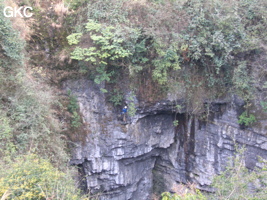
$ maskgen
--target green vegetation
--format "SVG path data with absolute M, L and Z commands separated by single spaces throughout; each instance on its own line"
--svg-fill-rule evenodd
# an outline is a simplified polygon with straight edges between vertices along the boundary
M 168 76 L 168 72 L 172 69 L 174 70 L 178 70 L 180 69 L 178 49 L 178 43 L 174 41 L 170 44 L 170 46 L 165 47 L 165 45 L 155 41 L 153 45 L 157 54 L 157 58 L 153 59 L 152 64 L 156 67 L 153 71 L 152 76 L 155 81 L 158 81 L 159 84 L 163 84 L 167 83 Z
M 82 48 L 78 46 L 74 50 L 71 54 L 71 58 L 76 60 L 89 62 L 91 66 L 88 68 L 95 71 L 96 73 L 94 80 L 97 84 L 99 84 L 105 81 L 109 82 L 114 74 L 116 69 L 119 67 L 123 67 L 127 61 L 126 57 L 127 58 L 131 58 L 133 59 L 138 56 L 135 54 L 142 52 L 140 45 L 142 46 L 142 42 L 138 43 L 135 50 L 133 46 L 136 41 L 137 41 L 139 33 L 138 29 L 123 28 L 119 26 L 107 26 L 103 24 L 98 23 L 92 20 L 88 20 L 90 21 L 85 25 L 85 33 L 89 32 L 90 36 L 90 40 L 94 45 L 89 48 Z M 81 33 L 75 33 L 67 37 L 68 41 L 70 45 L 79 43 L 79 39 L 81 37 Z M 83 39 L 81 39 L 80 43 L 82 43 Z M 89 38 L 83 38 L 87 40 Z M 144 62 L 144 60 L 141 61 Z
M 242 149 L 238 149 L 236 155 L 230 158 L 228 164 L 223 172 L 213 178 L 212 187 L 215 189 L 213 193 L 202 193 L 196 189 L 191 187 L 187 188 L 185 193 L 181 193 L 171 194 L 169 192 L 165 192 L 161 194 L 163 200 L 207 200 L 205 199 L 214 200 L 222 199 L 237 200 L 242 199 L 255 200 L 266 199 L 267 197 L 266 191 L 267 183 L 267 173 L 266 162 L 262 162 L 262 168 L 256 169 L 253 171 L 249 171 L 245 166 L 244 154 L 246 153 L 244 148 L 240 148 Z
M 243 99 L 247 101 L 251 100 L 253 95 L 254 89 L 252 86 L 252 81 L 248 74 L 246 62 L 242 62 L 237 64 L 239 65 L 234 69 L 233 76 L 233 85 L 235 92 L 236 93 L 240 96 L 244 98 Z
M 80 191 L 76 190 L 74 182 L 70 176 L 60 171 L 51 165 L 51 164 L 48 160 L 39 158 L 38 156 L 33 154 L 28 154 L 30 155 L 21 156 L 16 159 L 15 163 L 10 161 L 9 168 L 5 168 L 5 171 L 0 171 L 0 197 L 6 196 L 5 199 L 49 199 L 80 200 L 79 192 Z
M 74 95 L 72 95 L 70 91 L 68 91 L 69 99 L 69 103 L 67 107 L 68 107 L 68 111 L 72 114 L 71 119 L 71 127 L 74 128 L 78 128 L 82 125 L 81 120 L 81 118 L 79 114 L 78 115 L 79 110 L 78 112 L 79 107 L 77 99 Z
M 180 195 L 178 194 L 170 194 L 169 192 L 165 192 L 161 194 L 162 198 L 162 200 L 207 200 L 207 198 L 198 190 L 197 190 L 193 193 L 189 193 L 189 192 L 185 194 Z
M 71 124 L 71 127 L 76 128 L 78 128 L 82 125 L 80 116 L 76 111 L 74 112 L 73 112 Z
M 0 27 L 0 37 L 1 41 L 0 46 L 1 44 L 1 50 L 3 50 L 3 55 L 5 59 L 1 59 L 0 64 L 1 62 L 1 66 L 7 67 L 11 67 L 12 66 L 11 61 L 22 62 L 23 58 L 23 56 L 21 52 L 24 46 L 24 42 L 22 40 L 18 39 L 18 32 L 17 32 L 13 30 L 11 22 L 4 17 L 3 12 L 2 13 L 1 11 Z M 3 8 L 2 1 L 0 1 L 0 7 L 2 12 Z
M 13 29 L 10 21 L 3 16 L 3 12 L 1 12 L 1 27 L 0 36 L 1 40 L 0 47 L 2 50 L 0 72 L 0 111 L 1 131 L 0 135 L 3 140 L 0 141 L 1 151 L 0 157 L 10 156 L 13 158 L 17 153 L 22 154 L 30 151 L 38 154 L 39 153 L 47 158 L 51 157 L 55 163 L 60 163 L 68 157 L 64 151 L 65 142 L 60 139 L 60 134 L 58 134 L 59 125 L 52 116 L 51 109 L 50 107 L 56 100 L 45 86 L 30 79 L 30 75 L 25 72 L 23 64 L 23 59 L 24 55 L 22 53 L 23 41 L 19 39 L 19 34 Z
M 80 37 L 81 39 L 82 34 L 83 33 L 75 33 L 70 35 L 67 37 L 68 43 L 71 45 L 80 43 L 79 42 Z M 75 60 L 75 57 L 74 58 Z
M 69 103 L 67 107 L 68 107 L 68 111 L 72 113 L 73 113 L 78 110 L 79 106 L 78 107 L 78 102 L 76 96 L 72 95 L 70 90 L 69 92 L 68 90 L 69 99 Z
M 121 93 L 118 89 L 114 89 L 109 98 L 109 100 L 115 107 L 118 106 L 122 106 L 123 96 L 122 91 Z
M 187 26 L 180 35 L 181 39 L 181 47 L 182 61 L 190 70 L 182 70 L 186 73 L 185 77 L 189 77 L 189 80 L 185 79 L 187 83 L 187 94 L 193 103 L 197 97 L 199 99 L 200 95 L 195 91 L 194 87 L 198 82 L 203 84 L 197 87 L 206 90 L 205 94 L 209 94 L 206 98 L 214 99 L 223 96 L 229 92 L 237 93 L 241 97 L 248 102 L 252 102 L 255 97 L 255 88 L 254 83 L 257 82 L 252 79 L 251 68 L 256 64 L 252 62 L 251 56 L 260 51 L 260 45 L 266 42 L 266 37 L 256 30 L 266 27 L 266 19 L 267 13 L 260 6 L 266 7 L 265 1 L 233 1 L 229 2 L 217 1 L 193 0 L 186 3 L 183 7 L 190 19 Z M 193 108 L 198 106 L 192 106 Z
M 244 111 L 239 117 L 238 123 L 247 126 L 251 125 L 256 122 L 256 119 L 254 115 L 253 114 L 249 114 L 248 111 Z
M 32 34 L 28 47 L 13 27 L 11 21 L 0 12 L 0 158 L 0 196 L 4 199 L 83 199 L 75 188 L 68 168 L 65 164 L 69 158 L 66 142 L 62 133 L 62 124 L 57 117 L 59 111 L 57 98 L 41 78 L 37 82 L 29 66 L 33 60 L 26 60 L 23 52 L 29 52 L 32 46 L 47 50 L 65 48 L 60 56 L 47 54 L 37 57 L 36 62 L 41 62 L 49 57 L 61 62 L 60 66 L 55 63 L 44 65 L 45 71 L 53 64 L 59 72 L 92 77 L 93 81 L 102 86 L 101 91 L 114 106 L 122 106 L 126 93 L 133 92 L 128 99 L 128 113 L 132 118 L 136 113 L 135 97 L 144 102 L 152 103 L 164 97 L 170 91 L 174 97 L 187 99 L 185 107 L 188 113 L 208 119 L 203 113 L 203 103 L 218 98 L 222 98 L 229 94 L 238 94 L 246 103 L 246 111 L 239 116 L 238 123 L 249 127 L 256 121 L 256 117 L 248 111 L 248 107 L 258 100 L 257 92 L 262 92 L 261 103 L 263 111 L 267 112 L 267 107 L 265 90 L 267 86 L 266 58 L 267 26 L 267 2 L 263 0 L 241 0 L 237 1 L 207 0 L 149 0 L 145 1 L 111 0 L 92 1 L 86 0 L 64 0 L 69 9 L 59 4 L 57 10 L 60 14 L 53 16 L 53 27 L 43 22 L 37 29 L 33 21 L 33 29 L 41 32 Z M 261 171 L 249 174 L 243 166 L 234 162 L 234 166 L 230 167 L 214 180 L 214 187 L 218 188 L 215 194 L 216 198 L 241 199 L 259 193 L 259 199 L 266 199 L 260 188 L 255 193 L 247 194 L 247 184 L 257 179 L 265 186 L 267 182 L 259 178 L 267 176 Z M 67 109 L 69 113 L 71 131 L 82 126 L 77 97 L 69 93 Z M 162 194 L 163 199 L 204 199 L 201 193 L 195 191 L 184 196 L 167 193 Z M 41 16 L 41 8 L 38 8 L 39 2 L 24 0 L 16 2 L 20 5 L 28 4 L 36 6 L 35 13 Z M 64 26 L 76 22 L 75 26 L 61 32 Z M 181 106 L 177 106 L 174 112 L 180 113 Z M 47 40 L 41 45 L 36 42 L 43 39 Z M 179 122 L 175 119 L 172 123 L 177 127 Z M 3 11 L 3 1 L 0 1 L 0 10 Z M 75 68 L 73 73 L 69 72 L 69 68 Z M 40 77 L 46 77 L 45 73 L 41 72 Z M 236 184 L 233 182 L 244 178 Z M 68 58 L 76 61 L 68 62 Z M 235 194 L 238 189 L 241 194 Z M 51 5 L 57 1 L 50 1 Z M 50 15 L 54 15 L 52 8 Z M 31 162 L 37 165 L 30 166 Z
M 263 50 L 261 47 L 267 42 L 266 34 L 262 34 L 266 27 L 266 2 L 262 0 L 245 1 L 247 0 L 226 2 L 217 0 L 213 1 L 203 0 L 167 1 L 146 1 L 145 3 L 120 0 L 104 1 L 87 2 L 87 6 L 82 10 L 88 14 L 83 20 L 88 22 L 82 24 L 83 28 L 76 29 L 81 31 L 74 33 L 67 37 L 70 45 L 75 45 L 71 54 L 72 59 L 87 63 L 87 69 L 94 77 L 96 83 L 112 83 L 118 86 L 121 82 L 115 78 L 115 74 L 124 74 L 125 78 L 131 80 L 131 86 L 139 92 L 138 88 L 143 79 L 153 78 L 152 86 L 147 86 L 146 90 L 168 91 L 176 83 L 182 85 L 186 90 L 185 94 L 188 101 L 188 111 L 193 113 L 200 112 L 204 99 L 213 99 L 224 96 L 230 92 L 236 93 L 249 103 L 255 99 L 255 86 L 258 82 L 251 79 L 252 73 L 251 69 L 259 67 L 250 57 L 260 55 Z M 165 15 L 166 19 L 160 20 Z
M 134 101 L 135 96 L 133 92 L 128 99 L 129 103 L 128 104 L 128 114 L 131 118 L 132 117 L 135 115 L 136 111 L 136 106 L 134 102 Z
M 86 2 L 90 0 L 64 0 L 64 2 L 68 5 L 70 9 L 76 10 Z
M 179 125 L 179 121 L 178 120 L 174 120 L 173 123 L 174 126 L 178 126 Z
M 244 160 L 245 149 L 241 149 L 230 161 L 224 172 L 214 178 L 212 186 L 216 188 L 215 193 L 211 195 L 207 198 L 213 200 L 222 199 L 236 200 L 239 199 L 247 199 L 251 200 L 260 199 L 267 199 L 266 189 L 267 183 L 266 163 L 262 163 L 263 167 L 254 171 L 250 171 L 245 167 Z
M 76 47 L 74 51 L 71 54 L 71 59 L 90 61 L 92 64 L 104 66 L 108 64 L 108 60 L 115 60 L 123 58 L 128 57 L 130 53 L 128 50 L 124 49 L 122 45 L 123 39 L 121 33 L 123 32 L 115 33 L 115 27 L 109 26 L 105 27 L 100 24 L 91 20 L 85 25 L 86 31 L 90 32 L 90 38 L 96 47 L 84 48 Z M 80 38 L 82 33 L 76 33 L 67 37 L 69 44 L 78 44 L 77 34 Z
M 56 108 L 58 104 L 57 98 L 51 94 L 51 89 L 40 79 L 36 82 L 27 67 L 28 61 L 24 60 L 25 42 L 20 37 L 19 33 L 13 28 L 14 24 L 11 23 L 9 19 L 3 16 L 3 1 L 0 1 L 0 39 L 1 37 L 0 47 L 1 51 L 0 56 L 0 199 L 84 199 L 76 187 L 72 178 L 72 173 L 66 164 L 69 158 L 66 150 L 67 148 L 66 142 L 63 138 L 61 132 L 61 125 L 55 117 L 57 112 Z

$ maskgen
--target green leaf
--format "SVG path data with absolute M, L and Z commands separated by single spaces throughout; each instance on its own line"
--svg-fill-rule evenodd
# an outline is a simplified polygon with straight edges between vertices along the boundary
M 102 93 L 106 93 L 109 92 L 105 89 L 104 88 L 100 88 L 100 90 Z

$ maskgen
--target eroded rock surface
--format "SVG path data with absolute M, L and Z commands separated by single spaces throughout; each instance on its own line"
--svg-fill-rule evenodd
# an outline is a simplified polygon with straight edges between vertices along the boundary
M 118 113 L 106 103 L 104 94 L 100 92 L 100 88 L 88 80 L 67 81 L 64 86 L 66 92 L 69 88 L 77 97 L 87 134 L 84 141 L 77 142 L 73 152 L 71 164 L 79 166 L 85 179 L 84 185 L 93 194 L 100 194 L 102 200 L 150 200 L 153 192 L 160 192 L 170 189 L 180 182 L 194 181 L 202 188 L 206 188 L 210 185 L 212 177 L 224 168 L 230 156 L 234 154 L 236 144 L 246 145 L 246 164 L 248 168 L 253 168 L 258 165 L 257 156 L 267 159 L 267 139 L 264 135 L 264 130 L 245 129 L 241 130 L 237 122 L 237 112 L 242 103 L 233 101 L 214 102 L 212 111 L 213 117 L 209 122 L 202 122 L 195 118 L 188 115 L 183 111 L 177 115 L 179 124 L 176 128 L 173 123 L 174 117 L 174 104 L 168 100 L 160 102 L 152 106 L 138 108 L 136 116 L 129 120 L 129 124 L 123 124 L 117 117 Z

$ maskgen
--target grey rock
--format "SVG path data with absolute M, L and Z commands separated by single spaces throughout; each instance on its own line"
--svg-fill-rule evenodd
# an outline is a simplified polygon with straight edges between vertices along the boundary
M 116 112 L 106 103 L 104 94 L 100 92 L 100 87 L 90 81 L 82 79 L 74 81 L 67 81 L 64 85 L 65 90 L 71 90 L 73 94 L 77 96 L 83 121 L 86 127 L 87 133 L 85 141 L 76 142 L 76 146 L 73 150 L 70 163 L 78 166 L 82 169 L 86 187 L 92 194 L 100 194 L 100 200 L 150 200 L 153 192 L 162 192 L 170 189 L 180 182 L 184 183 L 191 181 L 197 184 L 200 188 L 210 190 L 209 186 L 212 181 L 212 177 L 225 168 L 230 156 L 234 155 L 236 145 L 246 145 L 245 162 L 247 167 L 252 169 L 256 166 L 260 166 L 257 155 L 267 160 L 267 138 L 264 133 L 246 129 L 241 130 L 237 121 L 238 113 L 244 104 L 238 97 L 234 96 L 232 100 L 213 102 L 211 107 L 215 117 L 209 122 L 201 122 L 195 117 L 186 114 L 183 100 L 165 100 L 148 106 L 144 105 L 139 105 L 137 99 L 133 100 L 138 107 L 136 115 L 130 123 L 124 125 L 118 120 Z M 175 128 L 173 122 L 175 113 L 179 121 L 179 125 Z M 175 106 L 178 101 L 182 109 L 176 114 Z

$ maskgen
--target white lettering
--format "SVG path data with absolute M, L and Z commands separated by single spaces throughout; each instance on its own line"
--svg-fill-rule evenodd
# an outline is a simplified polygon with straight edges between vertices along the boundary
M 32 11 L 33 10 L 32 7 L 25 7 L 23 11 L 24 16 L 28 18 L 31 17 L 32 17 L 33 13 L 27 14 L 27 9 L 31 10 Z
M 21 16 L 19 17 L 23 17 L 23 16 L 20 11 L 22 11 L 20 10 L 24 7 L 19 7 L 19 8 L 18 10 L 15 6 L 14 11 L 14 17 L 17 17 L 17 14 Z
M 13 8 L 9 6 L 6 7 L 4 8 L 4 15 L 5 17 L 13 17 Z M 8 9 L 9 9 L 9 10 Z M 7 10 L 8 10 L 8 11 Z
M 26 18 L 32 17 L 33 13 L 27 12 L 27 10 L 31 10 L 31 11 L 33 10 L 32 7 L 28 7 L 28 6 L 25 7 L 13 8 L 9 6 L 7 6 L 6 8 L 5 6 L 3 13 L 4 11 L 4 16 L 7 17 L 17 17 L 17 15 L 23 18 L 24 17 L 28 17 Z M 23 15 L 22 13 L 23 11 Z

